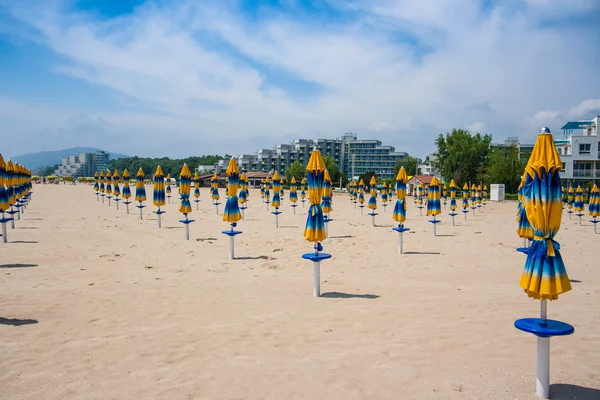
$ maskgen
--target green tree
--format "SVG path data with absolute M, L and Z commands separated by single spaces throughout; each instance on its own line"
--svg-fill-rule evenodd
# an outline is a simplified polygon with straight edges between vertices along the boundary
M 59 166 L 59 164 L 55 164 L 54 166 L 44 167 L 40 170 L 39 175 L 42 176 L 48 176 L 53 175 L 55 171 Z
M 146 177 L 151 177 L 159 164 L 165 175 L 170 174 L 174 178 L 178 178 L 184 164 L 187 164 L 193 174 L 199 165 L 213 165 L 225 157 L 217 155 L 207 155 L 205 156 L 199 156 L 189 157 L 182 159 L 171 159 L 167 157 L 159 158 L 145 158 L 137 157 L 123 158 L 111 161 L 108 168 L 112 170 L 116 169 L 120 171 L 128 169 L 131 174 L 135 174 L 140 167 L 144 170 Z
M 339 184 L 340 174 L 339 168 L 332 157 L 328 155 L 323 158 L 323 159 L 325 166 L 329 173 L 332 182 L 334 187 L 337 184 Z
M 401 167 L 404 166 L 408 176 L 418 175 L 418 169 L 419 160 L 415 157 L 410 156 L 406 156 L 403 160 L 396 161 L 394 168 L 394 178 L 396 177 Z
M 495 183 L 504 184 L 506 193 L 513 194 L 517 192 L 520 181 L 526 165 L 526 161 L 520 159 L 519 154 L 519 148 L 515 145 L 507 147 L 498 148 L 491 151 L 483 181 L 488 185 Z
M 285 171 L 286 183 L 290 183 L 293 176 L 299 185 L 302 179 L 306 176 L 306 170 L 304 165 L 298 161 L 293 162 Z
M 439 135 L 436 141 L 437 148 L 436 159 L 433 164 L 441 173 L 442 177 L 448 180 L 454 179 L 457 185 L 462 186 L 464 183 L 475 182 L 480 175 L 485 172 L 482 168 L 487 164 L 490 151 L 491 135 L 471 134 L 469 131 L 461 129 L 454 129 L 449 133 Z
M 363 180 L 364 184 L 368 186 L 370 181 L 374 175 L 377 180 L 377 175 L 375 171 L 369 171 L 360 175 L 358 181 Z

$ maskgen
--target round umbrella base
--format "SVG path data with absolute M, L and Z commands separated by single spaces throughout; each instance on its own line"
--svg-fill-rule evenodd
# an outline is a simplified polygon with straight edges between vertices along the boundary
M 514 326 L 518 329 L 525 332 L 531 333 L 539 337 L 548 338 L 555 336 L 566 336 L 574 333 L 574 327 L 567 323 L 555 320 L 546 319 L 545 321 L 540 318 L 524 318 L 515 321 Z
M 316 253 L 307 253 L 302 255 L 302 258 L 313 262 L 313 294 L 316 298 L 320 296 L 320 262 L 323 260 L 328 259 L 332 257 L 332 255 L 327 253 Z
M 186 238 L 186 240 L 189 240 L 189 224 L 193 222 L 194 222 L 194 220 L 186 219 L 184 220 L 180 220 L 178 221 L 184 224 L 185 224 Z
M 521 248 L 517 248 L 516 251 L 526 254 L 529 254 L 530 249 L 526 247 L 519 247 Z
M 236 235 L 242 234 L 242 231 L 236 231 L 232 229 L 228 230 L 222 231 L 222 234 L 228 235 L 230 239 L 229 258 L 231 260 L 235 259 L 234 254 L 234 239 Z

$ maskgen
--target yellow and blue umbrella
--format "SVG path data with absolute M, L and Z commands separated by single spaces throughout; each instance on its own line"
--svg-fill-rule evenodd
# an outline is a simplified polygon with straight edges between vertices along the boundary
M 480 210 L 481 212 L 482 200 L 482 186 L 480 185 L 478 185 L 476 189 L 476 198 L 477 206 Z
M 272 199 L 271 204 L 275 209 L 272 213 L 275 217 L 276 227 L 278 227 L 278 215 L 282 213 L 278 210 L 281 205 L 280 199 L 281 187 L 281 183 L 279 175 L 276 170 L 272 179 L 272 185 L 273 195 Z
M 446 184 L 443 184 L 442 189 L 441 195 L 442 199 L 442 202 L 444 206 L 444 210 L 446 210 L 447 199 L 448 195 L 448 189 Z
M 469 194 L 469 188 L 467 183 L 465 183 L 462 189 L 462 208 L 464 209 L 460 210 L 463 212 L 465 220 L 467 219 L 468 208 L 469 206 L 468 200 Z
M 402 166 L 397 174 L 395 187 L 396 191 L 396 198 L 397 198 L 392 217 L 393 217 L 394 221 L 398 222 L 398 226 L 391 229 L 399 233 L 398 244 L 398 253 L 403 255 L 403 232 L 410 230 L 406 226 L 405 228 L 404 223 L 406 219 L 406 185 L 408 180 L 405 168 Z
M 280 192 L 280 200 L 283 200 L 284 198 L 284 184 L 285 182 L 283 178 L 281 178 L 280 183 L 281 187 Z
M 435 177 L 433 177 L 430 183 L 428 192 L 427 211 L 427 215 L 433 216 L 433 219 L 429 221 L 433 224 L 433 231 L 435 237 L 436 235 L 436 224 L 440 222 L 440 221 L 436 219 L 437 215 L 441 214 L 440 193 L 440 184 L 439 180 Z
M 297 206 L 296 202 L 298 201 L 297 188 L 297 183 L 295 177 L 292 177 L 291 181 L 290 182 L 290 194 L 289 198 L 294 215 L 295 215 L 295 209 Z
M 359 206 L 361 210 L 361 215 L 363 215 L 364 201 L 365 203 L 364 192 L 364 183 L 362 179 L 361 179 L 359 183 L 358 196 Z
M 519 285 L 530 298 L 541 300 L 541 318 L 528 318 L 517 320 L 514 325 L 519 329 L 537 335 L 537 375 L 537 395 L 544 398 L 549 398 L 549 341 L 551 336 L 572 334 L 575 330 L 571 325 L 547 318 L 547 300 L 557 300 L 559 295 L 572 289 L 560 251 L 560 246 L 554 239 L 560 227 L 562 213 L 560 172 L 563 167 L 553 139 L 548 128 L 543 128 L 537 139 L 532 153 L 526 166 L 523 187 L 524 207 L 528 218 L 534 231 L 534 238 L 527 257 Z
M 127 169 L 126 168 L 123 172 L 122 176 L 123 180 L 123 191 L 122 196 L 125 201 L 124 202 L 124 203 L 126 205 L 126 209 L 128 215 L 129 213 L 129 204 L 131 204 L 132 203 L 128 200 L 131 198 L 130 181 L 130 175 Z
M 424 208 L 423 203 L 424 188 L 422 183 L 420 182 L 417 186 L 417 207 L 419 208 L 420 216 L 422 216 L 422 209 Z
M 517 194 L 518 203 L 517 204 L 518 207 L 517 216 L 518 227 L 517 232 L 519 236 L 523 239 L 523 247 L 516 250 L 526 254 L 530 251 L 527 245 L 529 240 L 533 240 L 534 232 L 532 227 L 527 217 L 524 201 L 524 191 L 523 187 L 525 182 L 522 180 L 518 189 Z
M 574 191 L 572 187 L 569 187 L 567 197 L 567 211 L 569 214 L 570 220 L 573 212 L 572 208 L 573 208 Z
M 262 197 L 264 202 L 265 192 L 265 179 L 262 179 L 261 182 L 260 187 L 260 189 L 261 199 Z
M 171 192 L 172 194 L 171 185 L 171 176 L 169 172 L 166 177 L 166 195 L 168 203 L 170 204 Z
M 386 209 L 388 201 L 388 187 L 386 183 L 383 183 L 381 190 L 381 193 L 382 205 L 384 208 L 384 212 L 386 212 Z
M 99 177 L 99 189 L 100 195 L 102 198 L 102 203 L 104 203 L 105 193 L 105 183 L 104 172 L 101 171 Z
M 111 205 L 112 191 L 112 181 L 113 179 L 111 174 L 108 170 L 105 175 L 106 184 L 105 188 L 106 198 L 108 199 L 108 203 L 109 207 Z
M 119 200 L 120 202 L 119 196 L 121 195 L 119 185 L 120 177 L 118 171 L 119 170 L 115 170 L 113 176 L 113 180 L 114 184 L 113 189 L 113 194 L 116 205 L 116 208 L 118 211 L 119 207 Z
M 213 200 L 213 202 L 214 206 L 215 204 L 217 216 L 219 214 L 218 207 L 220 203 L 219 204 L 220 195 L 219 197 L 218 184 L 218 176 L 215 172 L 213 176 L 211 179 L 211 196 Z
M 153 204 L 158 208 L 156 212 L 158 220 L 158 227 L 161 228 L 161 214 L 166 213 L 160 207 L 166 205 L 165 192 L 165 178 L 163 172 L 159 164 L 153 176 Z
M 488 189 L 486 185 L 483 186 L 482 197 L 482 203 L 485 210 L 485 206 L 488 199 L 488 195 L 489 195 Z
M 194 195 L 195 199 L 194 202 L 195 202 L 197 206 L 197 210 L 199 209 L 199 205 L 200 199 L 199 200 L 200 194 L 200 188 L 199 190 L 200 184 L 200 180 L 199 176 L 197 172 L 196 171 L 193 178 L 194 188 Z
M 584 206 L 583 190 L 582 190 L 581 186 L 578 186 L 575 192 L 575 194 L 574 209 L 579 219 L 579 225 L 581 225 L 581 217 L 583 216 Z
M 248 179 L 245 174 L 246 173 L 242 173 L 240 177 L 240 189 L 238 199 L 239 197 L 240 208 L 242 215 L 242 219 L 244 219 L 244 210 L 248 207 L 246 206 L 248 199 L 249 194 L 248 187 Z
M 223 215 L 222 220 L 231 224 L 237 223 L 242 218 L 239 206 L 237 193 L 238 191 L 240 180 L 239 169 L 236 161 L 233 157 L 229 163 L 226 173 L 227 177 L 227 198 Z
M 139 206 L 135 206 L 140 209 L 140 219 L 143 219 L 143 208 L 145 207 L 142 203 L 147 200 L 146 195 L 145 184 L 144 180 L 145 176 L 143 169 L 140 167 L 136 175 L 136 185 L 135 198 L 135 202 L 139 202 Z M 102 173 L 101 176 L 102 178 Z
M 323 195 L 322 200 L 322 204 L 321 204 L 324 216 L 324 221 L 325 225 L 326 235 L 329 236 L 328 231 L 328 225 L 332 220 L 329 215 L 332 210 L 332 182 L 328 170 L 325 170 L 324 179 Z
M 99 201 L 99 177 L 98 172 L 95 172 L 94 175 L 94 190 L 96 194 L 97 198 L 97 201 Z
M 375 227 L 375 216 L 378 215 L 375 211 L 377 208 L 377 184 L 375 176 L 372 176 L 370 181 L 369 183 L 370 187 L 369 192 L 370 190 L 370 196 L 367 207 L 372 210 L 372 212 L 368 214 L 372 217 L 372 226 Z
M 2 237 L 3 243 L 8 243 L 7 234 L 6 223 L 13 221 L 13 217 L 6 217 L 5 214 L 10 208 L 9 200 L 8 187 L 10 183 L 7 169 L 3 158 L 0 153 L 0 213 L 1 211 L 0 223 L 2 227 Z
M 590 193 L 588 207 L 588 211 L 589 215 L 594 219 L 589 221 L 593 223 L 593 231 L 596 235 L 596 224 L 599 222 L 596 217 L 600 216 L 600 191 L 595 183 Z
M 184 215 L 185 219 L 179 221 L 184 224 L 186 233 L 185 234 L 186 240 L 189 240 L 189 224 L 195 221 L 188 218 L 188 214 L 192 212 L 190 197 L 192 176 L 188 166 L 184 164 L 180 173 L 179 193 L 180 197 L 180 201 L 179 212 Z
M 304 204 L 306 200 L 306 191 L 307 179 L 305 178 L 304 177 L 301 181 L 301 200 L 303 208 L 304 208 Z
M 476 188 L 475 184 L 472 184 L 471 186 L 471 190 L 470 194 L 471 198 L 471 208 L 474 216 L 475 210 L 475 209 L 477 206 L 477 199 Z
M 449 186 L 450 200 L 450 209 L 452 211 L 448 214 L 451 216 L 452 220 L 452 224 L 454 227 L 455 223 L 454 219 L 457 214 L 455 211 L 457 210 L 456 195 L 457 189 L 456 184 L 453 179 L 452 179 Z
M 304 232 L 304 238 L 308 241 L 314 244 L 314 252 L 301 255 L 303 259 L 307 259 L 313 262 L 313 293 L 316 297 L 320 296 L 320 261 L 331 258 L 331 254 L 321 253 L 323 249 L 321 242 L 326 239 L 325 225 L 321 201 L 323 196 L 325 175 L 326 168 L 319 150 L 315 148 L 312 152 L 306 169 L 308 178 L 308 195 L 311 205 L 308 211 L 307 223 Z

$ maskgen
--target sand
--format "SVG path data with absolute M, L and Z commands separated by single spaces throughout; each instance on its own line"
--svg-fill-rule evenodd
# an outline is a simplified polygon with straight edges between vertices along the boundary
M 307 209 L 300 206 L 294 216 L 285 195 L 278 229 L 256 190 L 252 190 L 245 221 L 240 221 L 235 261 L 228 261 L 228 239 L 220 232 L 228 227 L 215 213 L 206 188 L 202 188 L 200 210 L 192 212 L 191 241 L 185 241 L 177 201 L 167 205 L 160 230 L 150 201 L 141 222 L 137 208 L 129 214 L 97 201 L 90 185 L 34 185 L 33 199 L 15 230 L 8 229 L 10 244 L 0 246 L 0 399 L 517 399 L 535 399 L 535 338 L 512 327 L 516 318 L 539 316 L 539 302 L 530 300 L 517 285 L 526 256 L 514 250 L 522 243 L 516 235 L 515 202 L 490 203 L 484 211 L 452 225 L 445 211 L 435 239 L 430 225 L 409 200 L 405 254 L 399 257 L 391 207 L 379 209 L 374 229 L 368 216 L 353 208 L 346 194 L 335 194 L 329 239 L 324 242 L 325 251 L 334 255 L 321 266 L 321 298 L 312 297 L 312 265 L 299 257 L 313 248 L 302 236 Z M 551 340 L 551 381 L 553 398 L 600 399 L 600 265 L 597 254 L 600 235 L 594 237 L 587 217 L 582 228 L 565 214 L 558 239 L 574 289 L 549 305 L 549 316 L 575 325 L 576 334 Z

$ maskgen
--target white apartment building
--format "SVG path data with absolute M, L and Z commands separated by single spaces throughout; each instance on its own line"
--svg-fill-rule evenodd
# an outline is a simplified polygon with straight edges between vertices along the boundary
M 63 157 L 61 163 L 55 171 L 56 176 L 90 177 L 93 176 L 95 172 L 105 171 L 107 167 L 109 159 L 109 153 L 102 151 L 98 151 L 94 153 L 81 153 L 76 156 Z
M 588 182 L 597 183 L 600 179 L 600 138 L 598 135 L 598 126 L 600 122 L 600 116 L 597 116 L 591 120 L 587 120 L 568 122 L 561 128 L 563 132 L 563 138 L 558 135 L 554 136 L 557 149 L 558 149 L 563 165 L 563 169 L 560 174 L 563 185 L 576 187 L 578 185 L 584 187 Z

